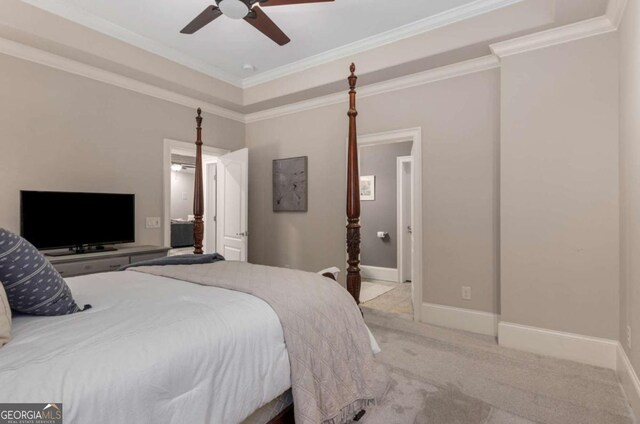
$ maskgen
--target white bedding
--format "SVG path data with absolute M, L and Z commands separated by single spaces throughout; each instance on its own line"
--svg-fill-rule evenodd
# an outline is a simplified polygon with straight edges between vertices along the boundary
M 207 287 L 131 271 L 73 277 L 67 281 L 79 305 L 92 304 L 93 308 L 82 313 L 60 317 L 14 316 L 12 341 L 0 350 L 0 402 L 64 402 L 65 423 L 239 423 L 257 409 L 290 388 L 290 366 L 279 319 L 269 305 L 254 296 L 222 289 Z

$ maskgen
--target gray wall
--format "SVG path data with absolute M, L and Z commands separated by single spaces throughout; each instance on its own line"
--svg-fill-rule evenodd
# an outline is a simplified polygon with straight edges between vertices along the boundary
M 618 337 L 619 226 L 618 135 L 618 80 L 617 33 L 612 33 L 503 58 L 502 62 L 501 213 L 501 271 L 502 321 L 611 339 Z
M 181 170 L 183 171 L 171 171 L 171 194 L 170 217 L 172 219 L 187 219 L 189 214 L 193 214 L 194 186 L 195 180 L 195 173 L 192 171 Z
M 162 244 L 163 229 L 145 229 L 145 217 L 163 216 L 163 138 L 191 141 L 195 139 L 195 111 L 174 104 L 0 54 L 0 226 L 19 232 L 19 189 L 136 193 L 136 242 L 143 244 Z M 204 118 L 204 140 L 207 145 L 230 149 L 242 148 L 244 144 L 244 124 L 206 114 Z
M 396 161 L 397 157 L 410 155 L 412 142 L 367 146 L 360 149 L 359 155 L 360 163 L 360 176 L 375 175 L 375 201 L 361 201 L 361 261 L 363 265 L 390 268 L 397 268 L 397 166 Z M 389 233 L 389 238 L 382 240 L 377 237 L 377 231 L 384 231 Z
M 423 173 L 424 301 L 485 311 L 498 311 L 497 271 L 498 241 L 498 214 L 499 70 L 489 70 L 410 89 L 359 99 L 358 131 L 363 134 L 418 127 L 423 129 Z M 277 266 L 288 266 L 313 271 L 335 265 L 345 269 L 345 229 L 347 105 L 345 92 L 345 103 L 247 124 L 247 144 L 250 154 L 249 226 L 252 235 L 249 239 L 249 258 L 252 262 Z M 272 159 L 309 155 L 309 212 L 302 214 L 274 214 L 271 209 L 271 163 Z M 461 300 L 462 285 L 473 287 L 472 301 Z

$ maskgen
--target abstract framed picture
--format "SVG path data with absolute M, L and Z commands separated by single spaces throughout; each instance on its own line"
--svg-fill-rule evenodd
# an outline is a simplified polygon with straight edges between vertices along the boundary
M 375 201 L 375 176 L 360 176 L 360 201 Z
M 308 156 L 283 159 L 278 159 L 273 161 L 273 212 L 306 212 L 308 207 Z

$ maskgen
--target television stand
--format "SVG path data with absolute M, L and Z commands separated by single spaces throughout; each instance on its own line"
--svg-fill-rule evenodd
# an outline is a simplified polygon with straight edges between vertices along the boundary
M 116 247 L 108 246 L 96 245 L 98 246 L 76 246 L 69 249 L 65 251 L 45 252 L 45 256 L 56 257 L 67 256 L 71 255 L 86 254 L 97 253 L 118 251 Z
M 113 249 L 100 250 L 98 251 L 92 250 L 91 253 L 77 253 L 69 252 L 64 256 L 49 257 L 49 261 L 64 278 L 75 276 L 104 272 L 115 271 L 126 265 L 138 262 L 167 256 L 169 247 L 155 246 L 133 245 L 135 246 L 119 246 L 117 250 Z

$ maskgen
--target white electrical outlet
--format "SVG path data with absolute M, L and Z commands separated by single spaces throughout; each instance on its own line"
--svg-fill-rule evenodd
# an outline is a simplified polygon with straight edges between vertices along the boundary
M 471 300 L 471 287 L 467 286 L 462 286 L 462 299 L 465 300 Z
M 146 220 L 146 228 L 149 229 L 160 228 L 161 226 L 161 218 L 159 217 L 147 217 Z
M 630 350 L 632 346 L 632 338 L 631 331 L 631 327 L 632 326 L 628 325 L 626 331 L 627 329 L 627 345 Z

